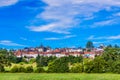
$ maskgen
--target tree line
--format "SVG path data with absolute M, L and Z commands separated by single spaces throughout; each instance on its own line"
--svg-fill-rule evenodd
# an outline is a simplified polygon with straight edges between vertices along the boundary
M 11 66 L 11 63 L 17 63 L 15 64 L 22 63 L 34 63 L 34 61 L 37 65 L 35 70 L 34 71 L 33 66 L 24 67 L 22 66 L 15 66 L 8 72 L 22 72 L 29 73 L 34 72 L 41 73 L 39 72 L 56 73 L 69 73 L 67 72 L 72 73 L 120 73 L 120 48 L 116 47 L 117 48 L 113 47 L 106 47 L 104 50 L 103 54 L 99 56 L 97 56 L 93 59 L 85 58 L 83 58 L 81 54 L 81 56 L 74 57 L 76 56 L 67 56 L 59 58 L 51 56 L 52 57 L 46 57 L 38 55 L 36 59 L 32 59 L 28 61 L 24 58 L 23 57 L 19 58 L 16 57 L 12 52 L 13 51 L 8 51 L 5 49 L 0 49 L 0 72 L 6 72 L 5 68 L 3 67 L 7 66 Z M 47 71 L 46 69 L 45 71 L 44 67 L 48 67 Z

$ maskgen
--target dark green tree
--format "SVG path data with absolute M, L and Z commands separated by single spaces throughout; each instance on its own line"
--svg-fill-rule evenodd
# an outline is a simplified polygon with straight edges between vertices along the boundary
M 48 72 L 57 73 L 62 73 L 69 72 L 69 67 L 68 62 L 66 58 L 67 57 L 61 57 L 63 58 L 59 58 L 55 60 L 54 61 L 49 63 L 48 68 Z
M 93 60 L 89 61 L 85 64 L 85 72 L 90 73 L 101 73 L 106 72 L 106 68 L 108 68 L 106 66 L 107 64 L 105 60 L 103 59 L 101 58 L 103 57 L 97 57 Z
M 114 67 L 112 69 L 114 73 L 119 73 L 120 75 L 120 60 L 118 60 L 114 62 L 112 66 Z
M 115 61 L 120 59 L 120 48 L 109 48 L 107 47 L 104 51 L 103 55 L 101 56 L 107 61 L 111 60 Z
M 6 49 L 0 49 L 0 72 L 2 72 L 6 69 L 3 68 L 6 66 L 11 66 L 11 63 L 8 58 L 9 57 L 8 52 Z
M 57 58 L 52 56 L 48 57 L 46 55 L 46 57 L 38 55 L 36 59 L 37 67 L 49 66 L 48 65 L 48 63 L 54 60 L 55 59 Z
M 88 41 L 86 45 L 86 49 L 87 47 L 88 51 L 91 51 L 92 48 L 93 50 L 94 46 L 92 41 Z
M 112 48 L 113 47 L 110 43 L 107 47 L 108 48 Z
M 120 47 L 116 44 L 115 43 L 114 48 L 118 48 Z
M 120 59 L 120 48 L 115 48 L 107 47 L 104 51 L 103 55 L 102 56 L 103 58 L 107 63 L 106 67 L 107 65 L 106 72 L 115 72 L 115 70 L 117 74 L 119 67 L 118 68 L 119 63 L 118 62 Z

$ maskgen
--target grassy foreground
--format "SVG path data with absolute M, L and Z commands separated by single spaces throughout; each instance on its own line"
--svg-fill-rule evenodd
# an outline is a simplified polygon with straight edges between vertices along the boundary
M 40 73 L 42 74 L 32 73 L 0 73 L 0 80 L 120 80 L 120 75 L 118 74 L 77 74 L 71 73 L 57 74 L 53 73 L 55 74 Z

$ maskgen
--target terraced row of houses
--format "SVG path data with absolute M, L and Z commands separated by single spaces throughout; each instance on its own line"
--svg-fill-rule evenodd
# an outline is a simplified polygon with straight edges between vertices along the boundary
M 36 58 L 39 54 L 41 56 L 45 56 L 50 57 L 51 56 L 62 57 L 71 55 L 74 56 L 80 56 L 80 55 L 84 57 L 91 58 L 93 58 L 97 55 L 101 55 L 103 53 L 104 49 L 102 48 L 95 48 L 91 49 L 91 51 L 86 50 L 88 49 L 78 48 L 58 48 L 54 49 L 43 47 L 40 47 L 36 48 L 23 48 L 25 49 L 15 51 L 14 54 L 18 57 L 23 57 L 32 58 Z

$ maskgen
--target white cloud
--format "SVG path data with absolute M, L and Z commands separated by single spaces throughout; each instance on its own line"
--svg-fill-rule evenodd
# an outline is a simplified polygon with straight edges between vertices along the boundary
M 58 27 L 61 25 L 57 26 L 57 24 L 48 24 L 49 25 L 36 26 L 38 27 L 34 26 L 28 27 L 31 31 L 40 32 L 46 31 L 50 32 L 54 32 L 59 33 L 69 34 L 69 32 L 65 31 L 63 31 L 67 28 L 62 28 Z
M 18 44 L 8 40 L 4 40 L 0 41 L 1 46 L 2 45 L 9 46 L 23 46 L 25 45 Z
M 120 39 L 120 35 L 116 35 L 118 36 L 111 36 L 107 38 L 109 39 Z
M 65 38 L 63 39 L 69 38 L 76 37 L 76 35 L 68 35 L 62 38 Z
M 29 28 L 31 31 L 42 32 L 40 31 L 45 31 L 59 33 L 69 33 L 71 28 L 77 27 L 75 26 L 79 24 L 84 20 L 91 19 L 95 18 L 94 17 L 94 13 L 98 12 L 102 10 L 111 10 L 113 6 L 118 7 L 120 7 L 120 0 L 41 0 L 49 6 L 44 7 L 44 11 L 41 13 L 37 15 L 36 19 L 41 19 L 45 21 L 53 21 L 45 25 L 41 25 L 37 26 L 33 25 L 29 26 Z M 100 22 L 103 23 L 105 25 L 109 23 L 110 22 L 112 21 L 107 21 L 105 22 Z M 101 23 L 96 23 L 99 24 Z M 101 26 L 103 26 L 102 24 Z M 39 20 L 38 21 L 39 23 Z
M 0 7 L 8 6 L 16 4 L 18 1 L 19 0 L 0 0 Z
M 94 41 L 93 44 L 97 45 L 100 44 L 98 45 L 103 44 L 109 44 L 114 42 L 111 40 L 106 40 L 104 41 Z
M 102 27 L 108 25 L 116 24 L 117 23 L 115 19 L 111 19 L 113 20 L 108 20 L 97 22 L 94 23 L 92 27 L 91 25 L 92 28 L 98 27 Z
M 61 38 L 52 37 L 50 38 L 46 38 L 43 40 L 60 40 Z
M 68 35 L 66 36 L 57 38 L 59 37 L 57 37 L 45 38 L 45 40 L 59 40 L 71 38 L 76 37 L 76 35 Z
M 89 37 L 88 40 L 104 40 L 102 39 L 111 40 L 119 40 L 120 39 L 120 35 L 112 36 L 108 36 L 96 37 L 93 35 Z

